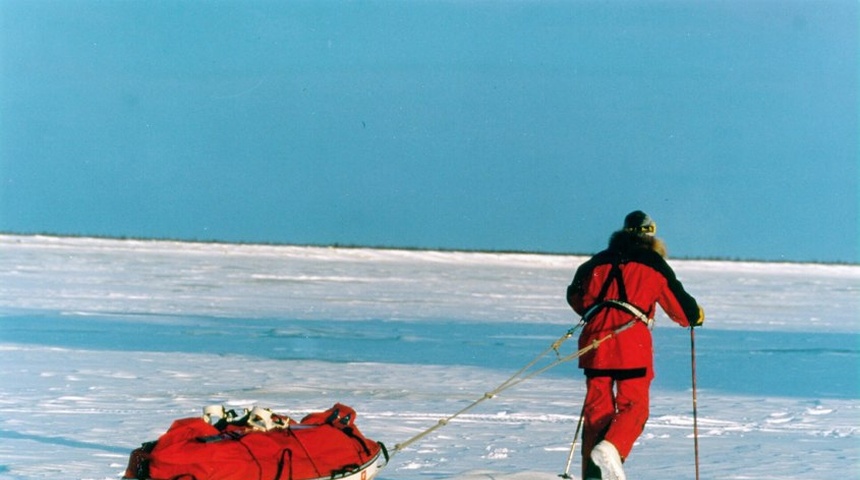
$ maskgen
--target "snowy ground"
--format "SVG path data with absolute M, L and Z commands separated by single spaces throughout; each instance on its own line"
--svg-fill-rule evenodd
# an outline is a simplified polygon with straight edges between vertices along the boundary
M 582 257 L 202 244 L 0 236 L 0 479 L 116 479 L 123 473 L 129 450 L 161 434 L 175 418 L 196 415 L 205 404 L 260 405 L 297 416 L 341 401 L 355 407 L 362 432 L 391 446 L 404 441 L 483 396 L 540 353 L 575 321 L 562 295 Z M 765 479 L 860 478 L 860 266 L 671 261 L 674 269 L 707 311 L 706 327 L 696 331 L 701 469 L 702 479 Z M 377 478 L 382 479 L 555 479 L 563 470 L 584 392 L 581 376 L 573 364 L 565 364 L 488 400 L 432 435 L 399 452 Z M 655 332 L 657 375 L 652 390 L 652 418 L 626 466 L 630 480 L 694 478 L 689 333 L 660 316 Z M 579 461 L 570 470 L 579 479 Z

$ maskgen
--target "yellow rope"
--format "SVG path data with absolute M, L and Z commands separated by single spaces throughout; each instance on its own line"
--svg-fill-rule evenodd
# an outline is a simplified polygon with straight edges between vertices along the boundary
M 560 356 L 554 361 L 549 364 L 526 375 L 522 374 L 532 367 L 549 352 L 555 350 L 558 355 L 558 348 L 564 341 L 572 336 L 574 331 L 582 325 L 582 323 L 569 331 L 562 337 L 541 353 L 533 360 L 493 390 L 484 394 L 481 398 L 452 415 L 439 420 L 437 424 L 405 441 L 394 446 L 392 456 L 417 441 L 446 425 L 452 420 L 475 407 L 484 401 L 492 398 L 505 390 L 561 364 L 580 357 L 592 350 L 596 350 L 601 344 L 623 331 L 633 326 L 637 320 L 633 320 L 611 332 L 599 339 L 595 339 L 592 343 L 567 356 Z

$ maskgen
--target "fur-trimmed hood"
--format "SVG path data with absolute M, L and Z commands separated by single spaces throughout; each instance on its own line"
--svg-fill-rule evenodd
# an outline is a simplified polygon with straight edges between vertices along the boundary
M 667 258 L 667 252 L 665 244 L 662 240 L 654 236 L 644 235 L 638 233 L 619 230 L 612 234 L 609 241 L 609 249 L 615 251 L 625 254 L 639 249 L 652 250 L 658 253 L 662 258 Z

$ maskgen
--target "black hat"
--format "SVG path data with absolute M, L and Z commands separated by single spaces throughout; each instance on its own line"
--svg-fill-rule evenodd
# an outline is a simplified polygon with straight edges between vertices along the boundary
M 644 212 L 638 210 L 630 213 L 624 218 L 624 231 L 632 232 L 652 236 L 656 234 L 656 223 Z

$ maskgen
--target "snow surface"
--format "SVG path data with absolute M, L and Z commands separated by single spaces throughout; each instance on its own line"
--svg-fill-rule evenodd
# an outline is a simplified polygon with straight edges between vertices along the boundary
M 175 418 L 198 415 L 204 405 L 265 406 L 297 417 L 343 401 L 358 410 L 358 425 L 366 435 L 393 447 L 481 398 L 537 356 L 577 321 L 564 302 L 564 290 L 583 257 L 565 256 L 212 244 L 6 235 L 0 243 L 0 479 L 115 479 L 122 475 L 131 449 L 162 434 Z M 707 311 L 706 327 L 696 330 L 700 463 L 702 479 L 767 479 L 860 478 L 860 266 L 699 261 L 670 261 L 678 275 Z M 568 362 L 505 391 L 396 454 L 377 479 L 555 479 L 563 472 L 584 392 L 581 373 Z M 659 315 L 655 336 L 657 378 L 652 387 L 652 417 L 625 467 L 631 480 L 695 478 L 689 332 Z M 569 471 L 579 479 L 577 457 Z

